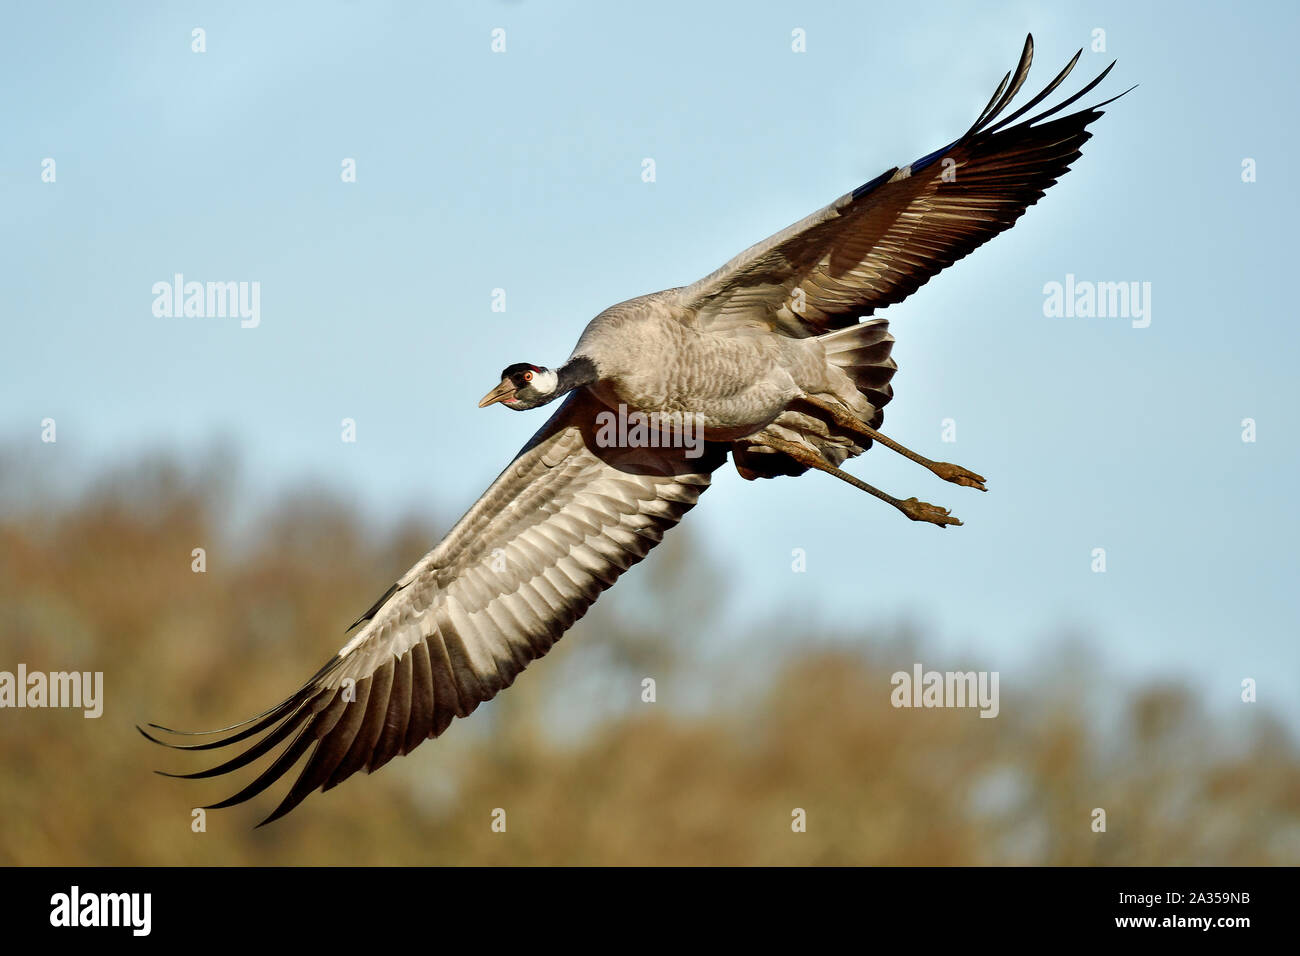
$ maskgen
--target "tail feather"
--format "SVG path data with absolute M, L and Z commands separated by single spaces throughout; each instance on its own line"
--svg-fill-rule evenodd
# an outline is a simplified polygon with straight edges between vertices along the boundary
M 873 428 L 879 428 L 883 421 L 883 408 L 892 399 L 893 391 L 890 381 L 898 367 L 890 355 L 895 338 L 889 333 L 887 319 L 876 318 L 818 336 L 828 361 L 843 370 L 853 382 L 869 407 L 861 413 L 864 421 Z M 747 480 L 799 475 L 808 470 L 807 466 L 782 453 L 765 446 L 738 442 L 733 445 L 733 460 L 738 471 Z M 860 453 L 870 447 L 871 440 L 859 438 L 847 442 L 842 436 L 830 436 L 823 430 L 820 435 L 809 430 L 802 433 L 803 439 L 815 447 L 828 462 L 837 466 L 849 457 Z M 794 422 L 782 418 L 776 424 L 794 428 Z
M 872 407 L 873 413 L 867 420 L 868 425 L 877 429 L 883 422 L 883 409 L 893 397 L 891 381 L 898 367 L 891 355 L 894 338 L 888 330 L 888 320 L 876 318 L 819 336 L 828 360 L 845 371 L 855 383 L 859 391 Z

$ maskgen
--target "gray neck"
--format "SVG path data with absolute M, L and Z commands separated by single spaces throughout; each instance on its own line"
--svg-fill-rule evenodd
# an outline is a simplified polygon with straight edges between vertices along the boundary
M 584 356 L 573 356 L 562 366 L 557 371 L 557 380 L 556 395 L 564 394 L 576 388 L 595 384 L 599 379 L 599 373 L 595 364 L 592 360 Z

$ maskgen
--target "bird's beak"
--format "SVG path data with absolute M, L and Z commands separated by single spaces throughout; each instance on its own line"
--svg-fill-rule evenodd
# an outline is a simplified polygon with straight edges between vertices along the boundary
M 478 407 L 482 408 L 495 403 L 503 401 L 513 396 L 516 391 L 516 387 L 508 378 L 484 396 L 482 400 L 478 403 Z

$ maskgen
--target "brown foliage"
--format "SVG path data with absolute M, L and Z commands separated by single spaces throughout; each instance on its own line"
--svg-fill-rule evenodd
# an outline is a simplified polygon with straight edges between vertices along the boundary
M 986 721 L 970 710 L 897 710 L 889 704 L 890 672 L 926 655 L 909 642 L 856 632 L 848 641 L 777 625 L 755 637 L 745 657 L 773 665 L 756 676 L 742 661 L 706 651 L 711 599 L 727 585 L 679 531 L 506 695 L 371 778 L 356 777 L 267 829 L 250 829 L 275 800 L 208 815 L 206 833 L 191 833 L 190 807 L 233 793 L 230 783 L 174 781 L 149 772 L 196 766 L 141 739 L 131 724 L 152 718 L 180 727 L 218 726 L 261 710 L 291 690 L 341 644 L 343 627 L 436 539 L 435 529 L 419 523 L 374 539 L 340 503 L 323 494 L 280 503 L 239 540 L 223 531 L 224 488 L 163 463 L 145 464 L 117 475 L 75 502 L 14 507 L 0 526 L 0 669 L 104 671 L 106 707 L 98 721 L 64 710 L 0 711 L 0 863 L 47 864 L 579 864 L 859 864 L 864 863 L 1247 864 L 1300 862 L 1300 761 L 1287 735 L 1267 719 L 1212 717 L 1178 686 L 1128 691 L 1073 667 L 1041 676 L 1029 691 L 1003 686 L 1002 715 Z M 640 679 L 657 677 L 659 703 L 640 702 Z M 194 547 L 207 548 L 208 572 L 190 571 Z M 1090 830 L 1094 807 L 1106 809 L 1108 832 Z M 793 808 L 807 811 L 807 833 L 791 832 Z M 489 828 L 494 808 L 507 810 L 507 833 Z

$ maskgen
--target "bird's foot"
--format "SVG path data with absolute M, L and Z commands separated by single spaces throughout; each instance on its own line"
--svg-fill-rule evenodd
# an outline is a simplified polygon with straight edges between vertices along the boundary
M 961 526 L 962 522 L 950 514 L 949 510 L 924 502 L 913 497 L 899 502 L 898 506 L 903 513 L 913 521 L 921 521 L 935 524 L 941 527 L 949 525 Z
M 944 480 L 963 486 L 975 488 L 981 491 L 988 491 L 984 484 L 986 479 L 958 465 L 944 462 L 933 463 L 930 469 L 933 473 Z

